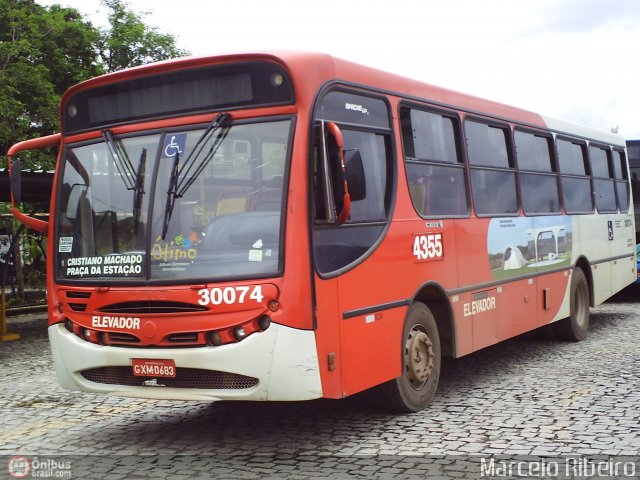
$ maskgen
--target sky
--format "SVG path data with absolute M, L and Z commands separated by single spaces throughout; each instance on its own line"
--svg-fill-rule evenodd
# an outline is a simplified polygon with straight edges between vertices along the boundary
M 640 0 L 324 0 L 312 2 L 301 0 L 128 0 L 129 8 L 138 13 L 146 12 L 145 23 L 177 38 L 178 46 L 197 56 L 269 50 L 304 50 L 325 53 L 429 83 L 523 108 L 545 115 L 609 131 L 614 127 L 628 139 L 640 139 Z M 77 8 L 97 26 L 106 26 L 106 11 L 97 0 L 35 0 L 42 5 L 58 4 Z

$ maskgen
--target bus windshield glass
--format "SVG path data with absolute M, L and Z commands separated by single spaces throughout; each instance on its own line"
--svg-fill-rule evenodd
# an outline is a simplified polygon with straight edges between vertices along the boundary
M 276 119 L 269 121 L 217 125 L 215 129 L 197 129 L 118 137 L 105 132 L 100 142 L 74 145 L 66 149 L 57 215 L 56 274 L 60 281 L 103 281 L 126 282 L 214 280 L 276 276 L 281 270 L 281 235 L 283 190 L 291 133 L 291 119 Z

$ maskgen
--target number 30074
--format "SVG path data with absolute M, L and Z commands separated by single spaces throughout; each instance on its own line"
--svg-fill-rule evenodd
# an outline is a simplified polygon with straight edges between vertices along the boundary
M 245 303 L 246 299 L 261 303 L 263 300 L 262 287 L 259 285 L 251 287 L 244 286 L 220 288 L 216 287 L 211 289 L 202 289 L 198 291 L 199 298 L 198 303 L 204 306 L 211 304 L 216 305 L 226 304 Z
M 413 254 L 417 261 L 423 262 L 426 261 L 432 261 L 441 260 L 443 257 L 442 233 L 435 233 L 433 234 L 417 234 L 414 236 L 413 249 Z

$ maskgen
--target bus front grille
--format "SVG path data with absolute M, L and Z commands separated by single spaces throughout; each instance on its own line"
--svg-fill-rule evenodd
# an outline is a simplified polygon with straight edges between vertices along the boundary
M 147 386 L 179 388 L 210 389 L 223 389 L 236 390 L 250 388 L 258 384 L 259 379 L 233 373 L 201 369 L 176 367 L 176 378 L 156 377 L 142 377 L 133 375 L 132 367 L 117 366 L 119 367 L 102 367 L 85 370 L 80 372 L 83 377 L 91 382 L 114 385 L 135 386 Z
M 66 291 L 66 298 L 81 299 L 87 299 L 91 298 L 91 292 L 87 291 Z
M 104 334 L 103 340 L 106 345 L 127 345 L 140 343 L 140 340 L 134 335 L 122 332 L 109 332 Z
M 87 304 L 79 303 L 70 303 L 68 304 L 71 310 L 75 312 L 85 312 L 87 308 Z
M 165 301 L 128 301 L 119 303 L 103 306 L 96 309 L 100 312 L 116 314 L 164 314 L 191 313 L 207 311 L 207 307 L 183 302 Z

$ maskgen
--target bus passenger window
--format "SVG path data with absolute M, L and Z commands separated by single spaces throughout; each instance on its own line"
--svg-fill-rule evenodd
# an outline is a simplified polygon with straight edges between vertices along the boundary
M 465 129 L 469 159 L 471 170 L 471 184 L 474 207 L 478 215 L 514 215 L 518 213 L 518 208 L 515 171 L 509 151 L 507 142 L 508 134 L 506 128 L 496 127 L 473 121 L 465 121 Z
M 591 182 L 586 163 L 586 154 L 584 145 L 567 140 L 558 139 L 556 143 L 558 158 L 558 163 L 561 175 L 564 208 L 568 214 L 589 213 L 593 212 L 593 198 L 591 188 Z
M 614 171 L 616 182 L 616 190 L 618 205 L 620 212 L 625 213 L 629 211 L 629 189 L 627 177 L 627 170 L 624 152 L 615 150 L 613 153 L 614 165 Z
M 591 162 L 596 207 L 599 212 L 616 212 L 617 208 L 612 168 L 611 167 L 611 154 L 609 149 L 590 146 L 589 151 Z
M 468 212 L 465 173 L 459 146 L 459 128 L 456 120 L 449 116 L 403 107 L 400 114 L 401 118 L 405 165 L 410 195 L 416 211 L 423 217 L 444 216 L 465 216 Z
M 514 136 L 519 170 L 519 178 L 524 214 L 551 213 L 560 213 L 560 201 L 557 178 L 551 157 L 551 139 L 530 133 L 516 131 Z

